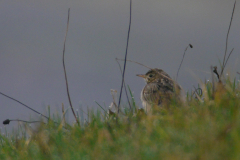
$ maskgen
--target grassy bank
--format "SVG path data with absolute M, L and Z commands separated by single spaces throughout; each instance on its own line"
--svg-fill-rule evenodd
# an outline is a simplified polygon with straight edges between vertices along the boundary
M 21 136 L 14 134 L 8 136 L 0 135 L 0 159 L 96 159 L 240 159 L 240 88 L 236 82 L 227 81 L 227 84 L 223 87 L 216 87 L 216 91 L 213 95 L 212 88 L 212 84 L 208 83 L 202 86 L 203 95 L 202 96 L 203 101 L 188 93 L 188 100 L 186 104 L 177 104 L 173 102 L 172 105 L 163 107 L 155 111 L 153 115 L 146 115 L 140 111 L 133 115 L 129 113 L 116 119 L 114 115 L 110 116 L 99 112 L 91 114 L 88 122 L 81 126 L 76 126 L 59 125 L 49 121 L 49 123 L 40 125 L 34 131 L 27 125 L 22 125 Z

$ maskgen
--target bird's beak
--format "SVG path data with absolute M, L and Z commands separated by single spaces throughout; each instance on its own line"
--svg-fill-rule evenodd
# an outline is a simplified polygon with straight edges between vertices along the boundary
M 137 74 L 136 76 L 144 78 L 146 78 L 146 75 L 141 74 Z

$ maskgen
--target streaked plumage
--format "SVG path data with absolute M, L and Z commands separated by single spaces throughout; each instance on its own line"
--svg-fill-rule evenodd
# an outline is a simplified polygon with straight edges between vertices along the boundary
M 171 78 L 167 73 L 160 69 L 155 68 L 150 70 L 144 75 L 136 75 L 143 78 L 144 78 L 147 84 L 146 85 L 143 89 L 141 93 L 141 98 L 144 110 L 148 113 L 150 112 L 153 106 L 161 106 L 162 104 L 166 104 L 170 102 L 170 101 L 174 95 L 174 94 L 178 96 L 175 96 L 180 98 L 181 87 L 175 82 L 171 79 Z M 174 86 L 175 84 L 175 88 Z

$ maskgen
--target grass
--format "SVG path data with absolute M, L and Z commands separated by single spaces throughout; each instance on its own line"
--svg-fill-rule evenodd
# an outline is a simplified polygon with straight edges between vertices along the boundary
M 126 116 L 120 116 L 117 120 L 114 114 L 110 116 L 100 111 L 95 112 L 90 111 L 89 121 L 82 125 L 66 126 L 68 130 L 50 120 L 46 125 L 41 123 L 34 132 L 28 125 L 21 125 L 17 131 L 7 136 L 2 134 L 0 136 L 0 159 L 96 159 L 240 159 L 240 87 L 236 80 L 231 81 L 227 78 L 225 87 L 217 87 L 214 97 L 211 89 L 212 85 L 209 81 L 202 85 L 203 93 L 202 97 L 205 101 L 201 102 L 189 93 L 187 104 L 178 104 L 174 101 L 171 105 L 166 106 L 154 111 L 154 115 L 145 115 L 145 113 L 140 111 L 134 114 L 129 111 L 125 111 Z M 131 102 L 135 104 L 133 96 Z M 57 121 L 61 122 L 61 118 Z
M 96 102 L 105 112 L 96 112 L 87 110 L 88 119 L 83 123 L 83 111 L 75 113 L 71 104 L 66 73 L 64 60 L 65 50 L 65 45 L 68 29 L 70 12 L 69 8 L 67 26 L 64 42 L 63 55 L 63 65 L 65 76 L 66 85 L 70 106 L 77 124 L 71 125 L 67 124 L 64 118 L 50 114 L 50 108 L 48 107 L 48 121 L 35 126 L 35 129 L 28 124 L 19 125 L 19 128 L 11 134 L 0 130 L 0 159 L 45 159 L 116 159 L 174 159 L 172 160 L 181 159 L 240 159 L 240 85 L 236 79 L 232 81 L 227 78 L 223 84 L 219 82 L 213 89 L 213 84 L 208 82 L 201 84 L 202 92 L 198 90 L 194 93 L 187 93 L 187 101 L 185 104 L 174 100 L 170 105 L 155 108 L 152 115 L 146 115 L 142 110 L 138 110 L 130 88 L 128 87 L 131 97 L 132 109 L 128 109 L 124 108 L 119 115 L 112 112 L 106 113 L 102 106 Z M 236 3 L 235 1 L 226 40 L 226 47 L 223 61 L 221 69 L 220 79 L 228 60 L 233 50 L 227 55 L 228 37 L 231 26 Z M 130 3 L 130 18 L 124 68 L 122 79 L 121 93 L 124 81 L 124 74 L 127 57 L 128 42 L 131 23 L 131 0 Z M 30 107 L 0 92 L 0 94 L 20 103 L 31 110 Z M 178 71 L 182 65 L 181 61 Z M 119 105 L 122 99 L 119 98 Z M 11 120 L 6 120 L 7 124 Z M 113 105 L 117 104 L 114 101 Z

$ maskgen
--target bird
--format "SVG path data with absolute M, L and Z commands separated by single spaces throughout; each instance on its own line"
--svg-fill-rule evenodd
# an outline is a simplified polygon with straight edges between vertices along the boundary
M 156 106 L 161 106 L 165 104 L 169 104 L 170 103 L 172 98 L 175 96 L 179 99 L 184 100 L 183 90 L 180 85 L 179 85 L 165 72 L 161 69 L 155 68 L 156 69 L 151 69 L 145 74 L 137 74 L 138 77 L 142 77 L 145 81 L 146 83 L 145 87 L 142 89 L 141 94 L 141 99 L 143 107 L 146 113 L 151 113 L 153 107 Z

